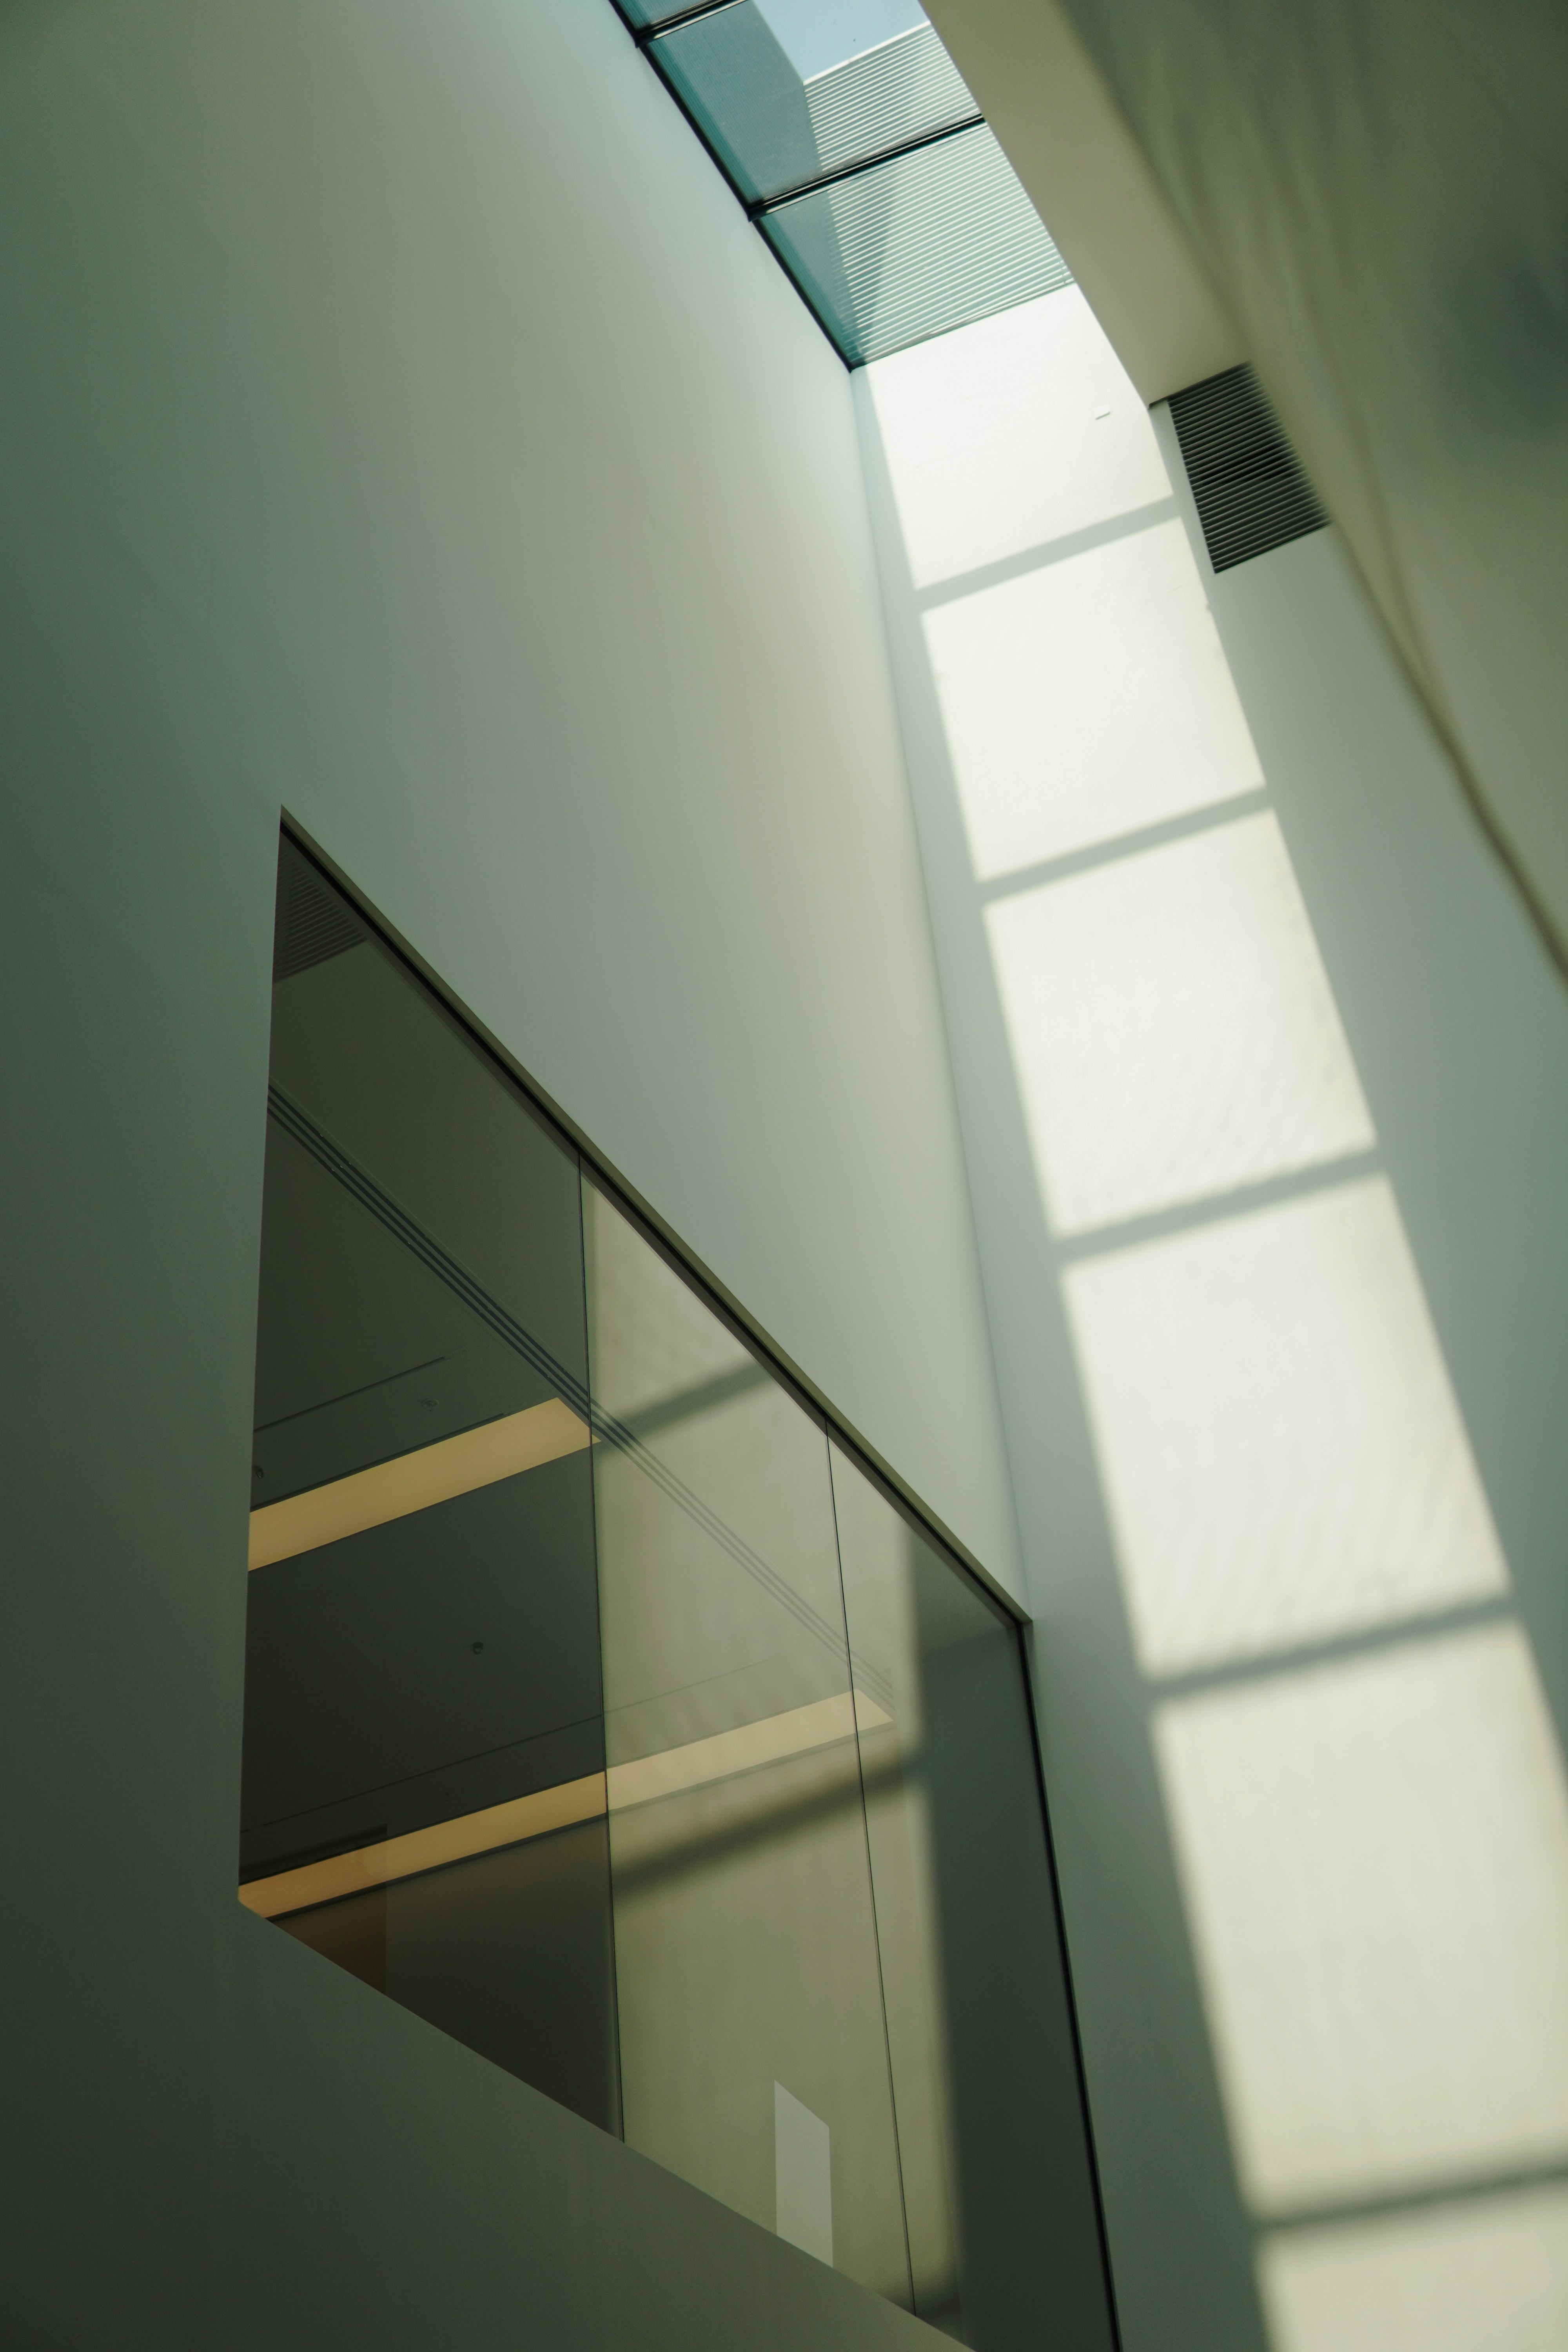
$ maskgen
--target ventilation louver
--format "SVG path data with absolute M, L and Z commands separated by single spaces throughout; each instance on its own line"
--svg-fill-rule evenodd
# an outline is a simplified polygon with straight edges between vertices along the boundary
M 1169 405 L 1212 563 L 1216 573 L 1324 527 L 1328 520 L 1248 365 L 1242 364 L 1170 396 Z
M 280 845 L 273 965 L 273 982 L 288 979 L 358 944 L 367 936 L 366 929 L 285 835 Z

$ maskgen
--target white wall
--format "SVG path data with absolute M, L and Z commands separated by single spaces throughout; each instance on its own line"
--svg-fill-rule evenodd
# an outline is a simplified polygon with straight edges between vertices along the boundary
M 857 392 L 1030 1586 L 1041 1725 L 1121 2318 L 1130 2352 L 1322 2352 L 1363 2341 L 1462 2352 L 1554 2340 L 1568 2252 L 1568 1808 L 1558 1727 L 1568 1718 L 1568 1633 L 1560 1578 L 1568 1490 L 1552 1418 L 1568 1386 L 1568 1004 L 1323 532 L 1215 579 L 1206 562 L 1167 418 L 1150 420 L 1075 289 L 868 369 Z
M 249 1407 L 277 821 L 286 805 L 832 1399 L 1001 1577 L 1017 1569 L 970 1219 L 845 376 L 605 3 L 134 5 L 9 10 L 0 31 L 0 390 L 5 755 L 7 1553 L 8 2121 L 2 2333 L 48 2343 L 363 2340 L 511 2342 L 521 2310 L 554 2341 L 746 2339 L 768 2304 L 789 2340 L 903 2325 L 751 2233 L 249 1918 L 234 1901 Z
M 144 8 L 11 36 L 12 343 L 19 393 L 48 418 L 44 448 L 219 671 L 249 791 L 284 803 L 850 1419 L 1005 1579 L 1013 1553 L 965 1199 L 844 373 L 605 5 L 427 11 L 342 4 L 327 11 Z
M 1561 157 L 1568 144 L 1568 16 L 1551 4 L 1497 10 L 1488 0 L 1447 0 L 1436 14 L 1420 0 L 1319 0 L 1245 16 L 1217 0 L 1063 0 L 1144 160 L 1262 380 L 1437 722 L 1465 761 L 1472 789 L 1522 872 L 1560 969 L 1568 974 L 1568 800 L 1562 784 L 1568 705 L 1563 544 L 1568 530 L 1568 303 Z M 1027 51 L 1016 44 L 996 68 L 1027 83 Z

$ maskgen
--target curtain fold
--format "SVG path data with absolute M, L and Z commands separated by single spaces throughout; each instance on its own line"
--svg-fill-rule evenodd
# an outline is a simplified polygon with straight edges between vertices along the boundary
M 1558 0 L 1064 0 L 1064 5 L 1232 317 L 1499 853 L 1510 870 L 1547 950 L 1568 978 L 1568 26 Z

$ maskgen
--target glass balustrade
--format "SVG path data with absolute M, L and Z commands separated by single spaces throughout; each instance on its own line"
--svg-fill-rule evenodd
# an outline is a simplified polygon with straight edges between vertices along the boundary
M 758 2223 L 967 2343 L 1023 2342 L 1040 2306 L 1039 2212 L 1075 2212 L 1087 2247 L 1097 2231 L 1017 1628 L 865 1472 L 458 1024 L 290 842 L 280 861 L 252 1465 L 240 1900 L 283 1932 Z

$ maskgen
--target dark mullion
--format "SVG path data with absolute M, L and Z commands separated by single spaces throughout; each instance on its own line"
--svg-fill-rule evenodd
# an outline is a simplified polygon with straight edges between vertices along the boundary
M 800 201 L 826 187 L 850 180 L 878 167 L 984 125 L 984 116 L 976 110 L 964 117 L 900 141 L 823 173 L 810 180 L 769 195 L 746 201 L 747 213 L 754 220 L 780 207 Z
M 787 256 L 763 229 L 767 214 L 824 187 L 847 180 L 876 166 L 981 125 L 984 117 L 978 112 L 824 173 L 816 179 L 770 197 L 752 200 L 740 185 L 703 127 L 658 59 L 658 37 L 684 25 L 744 4 L 742 0 L 700 0 L 700 4 L 655 26 L 639 26 L 627 16 L 621 0 L 612 0 L 612 6 L 637 47 L 654 68 L 662 85 L 752 223 L 763 236 L 767 249 L 841 363 L 850 372 L 864 362 L 858 351 L 847 350 L 793 268 Z
M 679 89 L 663 68 L 653 45 L 653 37 L 689 19 L 686 16 L 652 28 L 640 28 L 626 18 L 617 0 L 616 12 L 640 50 L 653 68 L 668 97 L 672 100 L 741 206 L 750 214 L 751 202 Z M 743 0 L 705 0 L 705 5 L 690 12 L 692 17 L 716 14 L 728 7 L 743 5 Z
M 628 20 L 617 0 L 614 0 L 616 13 L 699 142 L 742 210 L 751 217 L 751 201 L 737 183 L 721 155 L 717 152 L 700 121 L 695 117 L 679 90 L 660 66 L 652 35 L 672 28 L 674 20 L 657 27 L 640 28 Z M 842 345 L 785 257 L 766 236 L 763 242 L 836 355 L 847 370 L 857 363 Z M 742 0 L 704 0 L 704 5 L 690 13 L 698 16 L 719 13 L 722 8 L 742 4 Z
M 655 39 L 681 28 L 691 23 L 744 5 L 744 0 L 696 0 L 696 5 L 686 7 L 652 24 L 641 25 L 627 17 L 616 0 L 617 8 L 638 47 L 645 47 Z
M 848 372 L 865 363 L 858 348 L 846 348 L 834 324 L 824 313 L 795 268 L 787 254 L 767 235 L 764 218 L 758 216 L 752 223 L 773 259 L 792 287 L 836 354 Z

